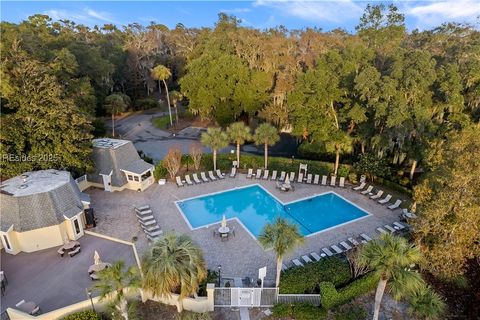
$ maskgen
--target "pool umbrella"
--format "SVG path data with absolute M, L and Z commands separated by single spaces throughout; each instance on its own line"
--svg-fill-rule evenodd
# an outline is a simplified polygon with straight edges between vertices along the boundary
M 95 265 L 99 265 L 101 262 L 101 260 L 98 252 L 95 249 L 94 256 L 94 263 Z
M 222 219 L 221 226 L 223 228 L 225 228 L 227 226 L 227 222 L 226 217 L 224 214 Z

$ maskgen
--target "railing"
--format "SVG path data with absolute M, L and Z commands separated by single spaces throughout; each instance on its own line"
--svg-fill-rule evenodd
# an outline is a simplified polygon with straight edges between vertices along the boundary
M 318 294 L 278 294 L 277 297 L 277 303 L 306 303 L 318 306 L 319 304 L 320 306 L 320 295 Z
M 320 294 L 278 294 L 278 288 L 235 288 L 217 287 L 214 291 L 214 303 L 215 307 L 233 307 L 231 306 L 240 307 L 244 306 L 253 307 L 270 307 L 277 303 L 306 303 L 318 306 L 320 303 Z
M 216 287 L 214 291 L 214 305 L 217 307 L 227 307 L 231 306 L 231 288 L 220 287 Z

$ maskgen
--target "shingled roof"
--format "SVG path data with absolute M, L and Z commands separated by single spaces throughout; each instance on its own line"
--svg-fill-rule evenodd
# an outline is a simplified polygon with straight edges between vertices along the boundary
M 49 170 L 40 170 L 42 171 L 27 172 L 20 176 L 15 177 L 5 181 L 1 184 L 0 191 L 0 199 L 1 231 L 8 231 L 12 226 L 14 231 L 22 232 L 50 226 L 57 225 L 65 220 L 65 217 L 71 218 L 83 211 L 83 205 L 81 199 L 81 193 L 75 181 L 67 171 Z
M 103 179 L 101 174 L 108 175 L 112 172 L 111 185 L 115 187 L 121 187 L 128 183 L 125 174 L 122 170 L 138 174 L 141 174 L 154 167 L 153 165 L 146 162 L 140 158 L 136 149 L 131 141 L 107 138 L 93 139 L 93 158 L 96 170 L 92 173 L 87 175 L 88 182 L 89 181 L 95 182 L 103 185 Z

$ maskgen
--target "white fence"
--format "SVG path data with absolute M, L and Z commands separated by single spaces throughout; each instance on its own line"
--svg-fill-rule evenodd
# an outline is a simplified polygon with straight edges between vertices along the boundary
M 277 303 L 308 303 L 314 305 L 320 305 L 320 294 L 279 294 L 278 288 L 236 288 L 216 287 L 214 293 L 214 303 L 215 307 L 270 307 Z
M 320 305 L 320 294 L 278 294 L 277 297 L 277 303 L 306 303 L 318 306 Z

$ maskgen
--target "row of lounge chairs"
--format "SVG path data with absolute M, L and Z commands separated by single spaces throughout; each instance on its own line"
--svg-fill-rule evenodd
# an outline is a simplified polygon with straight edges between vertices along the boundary
M 227 176 L 218 169 L 215 171 L 216 175 L 215 175 L 213 171 L 208 171 L 208 178 L 206 173 L 204 172 L 200 172 L 200 178 L 198 177 L 197 173 L 192 174 L 192 179 L 191 179 L 189 174 L 185 175 L 185 180 L 182 180 L 180 176 L 176 176 L 176 182 L 178 187 L 182 187 L 186 185 L 200 184 L 223 179 Z M 234 178 L 236 175 L 236 168 L 232 166 L 232 170 L 229 176 L 229 177 Z
M 353 190 L 358 191 L 362 194 L 365 195 L 369 196 L 370 199 L 375 200 L 382 205 L 387 204 L 389 205 L 387 206 L 390 210 L 394 210 L 400 207 L 402 200 L 398 199 L 394 203 L 390 203 L 390 201 L 392 197 L 392 195 L 388 194 L 382 199 L 380 199 L 383 196 L 384 192 L 383 190 L 377 189 L 376 192 L 377 193 L 373 192 L 374 186 L 370 185 L 365 189 L 366 184 L 367 183 L 363 182 L 358 186 L 353 188 Z
M 281 171 L 278 181 L 284 181 L 288 178 L 290 182 L 304 183 L 320 185 L 328 185 L 327 180 L 329 178 L 325 175 L 322 176 L 321 184 L 320 181 L 320 174 L 307 174 L 306 179 L 303 174 L 304 173 L 300 173 L 296 181 L 295 179 L 296 173 L 292 171 L 288 176 L 285 171 Z M 262 174 L 262 169 L 257 169 L 255 174 L 253 173 L 253 169 L 249 168 L 247 174 L 247 179 L 254 179 L 252 178 L 267 180 L 277 180 L 277 176 L 278 174 L 277 170 L 273 170 L 271 176 L 269 170 L 265 169 Z M 345 178 L 340 176 L 338 187 L 345 187 Z M 334 187 L 338 185 L 336 185 L 336 176 L 332 176 L 329 185 Z
M 151 208 L 147 205 L 140 207 L 134 207 L 135 214 L 137 218 L 142 229 L 150 241 L 154 241 L 158 239 L 163 232 L 157 222 L 153 215 Z
M 406 228 L 407 227 L 399 222 L 395 222 L 391 225 L 384 225 L 383 227 L 379 227 L 375 230 L 381 234 L 383 234 L 394 233 L 400 231 Z

